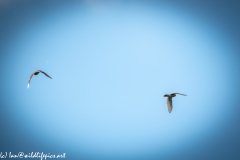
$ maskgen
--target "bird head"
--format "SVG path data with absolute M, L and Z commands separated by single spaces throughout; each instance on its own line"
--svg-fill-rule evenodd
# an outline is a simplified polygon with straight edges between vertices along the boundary
M 163 97 L 169 97 L 166 93 Z

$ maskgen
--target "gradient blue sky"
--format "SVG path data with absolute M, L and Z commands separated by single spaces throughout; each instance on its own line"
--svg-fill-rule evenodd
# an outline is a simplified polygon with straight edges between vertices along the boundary
M 240 159 L 239 116 L 238 94 L 239 88 L 239 48 L 238 44 L 240 39 L 238 11 L 240 4 L 235 1 L 225 1 L 215 3 L 219 1 L 167 1 L 158 2 L 140 1 L 136 2 L 117 1 L 113 2 L 107 1 L 4 1 L 0 2 L 0 49 L 1 93 L 0 121 L 0 152 L 42 152 L 55 154 L 66 153 L 68 159 L 185 159 Z M 173 99 L 173 110 L 170 115 L 167 110 L 166 100 L 162 95 L 173 92 L 179 92 L 189 95 L 185 97 L 179 95 Z M 26 89 L 29 75 L 38 68 L 46 72 L 54 79 L 48 79 L 43 74 L 33 77 L 30 88 Z

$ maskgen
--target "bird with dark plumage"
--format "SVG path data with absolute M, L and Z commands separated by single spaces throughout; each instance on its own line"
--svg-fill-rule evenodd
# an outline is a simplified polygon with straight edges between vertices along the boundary
M 172 111 L 173 106 L 172 103 L 172 98 L 176 96 L 176 94 L 183 95 L 183 96 L 187 96 L 187 95 L 179 93 L 172 93 L 170 94 L 165 94 L 164 97 L 168 97 L 167 100 L 167 104 L 169 113 L 173 112 Z
M 41 72 L 42 73 L 46 76 L 52 79 L 48 74 L 40 70 L 38 70 L 36 71 L 31 74 L 29 79 L 27 88 L 29 88 L 31 79 L 32 79 L 33 75 L 37 75 Z

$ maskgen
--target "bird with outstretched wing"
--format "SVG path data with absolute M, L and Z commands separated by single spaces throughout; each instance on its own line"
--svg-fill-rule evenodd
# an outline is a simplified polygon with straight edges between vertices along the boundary
M 37 70 L 31 74 L 29 79 L 27 88 L 31 87 L 30 86 L 30 82 L 32 78 L 34 75 L 38 75 L 40 72 L 44 74 L 46 76 L 52 79 L 52 77 L 51 77 L 46 73 L 45 72 L 40 70 Z
M 164 97 L 167 97 L 167 101 L 168 111 L 170 114 L 172 111 L 173 106 L 172 103 L 172 98 L 176 96 L 176 94 L 183 95 L 183 96 L 187 96 L 187 95 L 179 93 L 173 93 L 169 94 L 165 94 Z

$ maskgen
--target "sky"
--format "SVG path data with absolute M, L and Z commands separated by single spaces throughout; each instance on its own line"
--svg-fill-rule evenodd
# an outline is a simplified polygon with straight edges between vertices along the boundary
M 0 153 L 20 153 L 42 152 L 46 154 L 66 154 L 66 159 L 149 159 L 176 160 L 205 159 L 239 159 L 240 138 L 238 92 L 240 88 L 239 83 L 239 52 L 240 28 L 239 9 L 240 3 L 236 1 L 192 1 L 188 0 L 178 1 L 100 1 L 89 0 L 83 1 L 28 1 L 0 0 L 0 71 L 2 75 L 0 81 Z M 168 113 L 166 98 L 162 95 L 177 92 L 188 95 L 184 96 L 178 95 L 173 98 L 173 109 L 171 114 Z M 44 71 L 53 78 L 49 79 L 42 74 L 32 77 L 30 88 L 26 88 L 30 74 L 39 69 Z

